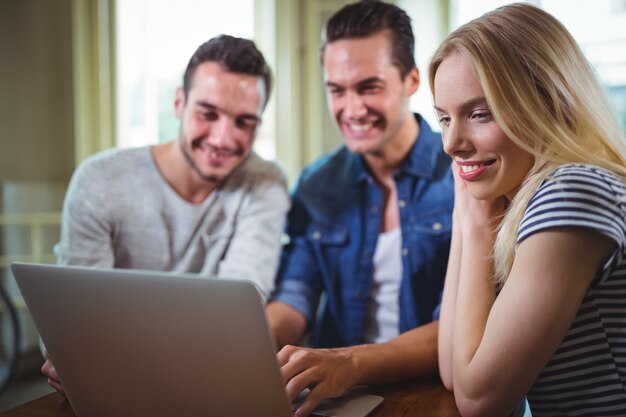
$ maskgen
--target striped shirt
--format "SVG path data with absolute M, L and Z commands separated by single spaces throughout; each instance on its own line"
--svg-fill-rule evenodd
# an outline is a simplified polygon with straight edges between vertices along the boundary
M 527 397 L 534 417 L 555 416 L 561 417 L 568 416 L 626 416 L 626 205 L 624 180 L 609 171 L 589 165 L 572 164 L 563 166 L 554 171 L 539 187 L 528 206 L 518 232 L 518 244 L 533 233 L 552 227 L 580 227 L 589 228 L 609 237 L 617 243 L 617 248 L 591 285 L 566 336 L 554 355 L 533 385 Z

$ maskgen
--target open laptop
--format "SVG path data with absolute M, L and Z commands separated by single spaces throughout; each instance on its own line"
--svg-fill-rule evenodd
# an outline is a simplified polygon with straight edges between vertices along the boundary
M 266 322 L 263 303 L 251 282 L 202 278 L 191 274 L 14 263 L 12 271 L 49 354 L 60 376 L 72 408 L 78 417 L 92 416 L 121 417 L 221 416 L 236 417 L 258 416 L 287 417 L 292 415 L 276 360 L 274 344 Z M 351 393 L 336 400 L 326 401 L 314 412 L 319 415 L 346 417 L 361 417 L 367 415 L 382 401 L 382 397 Z

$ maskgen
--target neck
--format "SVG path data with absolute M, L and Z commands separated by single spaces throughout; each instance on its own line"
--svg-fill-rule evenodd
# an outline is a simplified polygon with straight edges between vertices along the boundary
M 212 183 L 207 181 L 202 178 L 190 167 L 181 150 L 177 140 L 174 140 L 168 143 L 152 146 L 151 150 L 154 161 L 161 174 L 170 187 L 183 199 L 188 202 L 194 204 L 200 204 L 217 188 L 218 184 Z
M 419 124 L 410 112 L 407 118 L 406 117 L 401 127 L 393 138 L 387 143 L 385 147 L 378 152 L 364 155 L 364 158 L 368 165 L 373 175 L 380 184 L 388 182 L 393 177 L 393 173 L 399 168 L 407 156 L 417 140 L 419 132 Z

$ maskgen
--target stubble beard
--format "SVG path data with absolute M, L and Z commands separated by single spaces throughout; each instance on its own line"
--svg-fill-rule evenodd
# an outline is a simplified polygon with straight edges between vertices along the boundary
M 187 162 L 193 171 L 203 180 L 213 185 L 219 185 L 224 180 L 216 175 L 207 175 L 202 172 L 193 158 L 192 151 L 186 144 L 185 139 L 182 134 L 179 137 L 179 146 L 184 157 Z

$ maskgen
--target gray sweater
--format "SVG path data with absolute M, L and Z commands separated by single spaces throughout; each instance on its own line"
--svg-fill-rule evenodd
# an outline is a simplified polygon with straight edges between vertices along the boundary
M 274 287 L 274 280 L 281 248 L 281 237 L 289 201 L 284 174 L 275 164 L 265 161 L 253 153 L 228 179 L 220 188 L 212 192 L 203 203 L 196 205 L 183 200 L 165 181 L 154 162 L 149 147 L 104 151 L 84 161 L 74 173 L 65 200 L 62 219 L 61 239 L 54 249 L 60 264 L 188 272 L 218 275 L 225 278 L 246 279 L 254 283 L 266 300 Z

